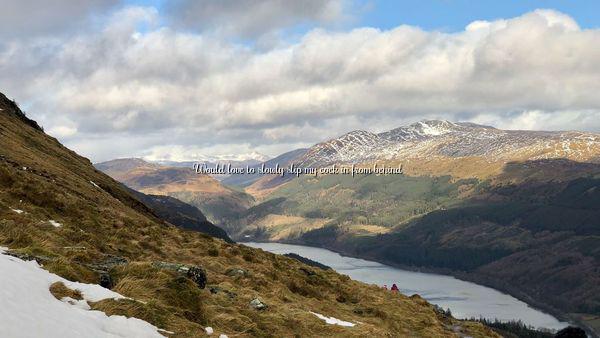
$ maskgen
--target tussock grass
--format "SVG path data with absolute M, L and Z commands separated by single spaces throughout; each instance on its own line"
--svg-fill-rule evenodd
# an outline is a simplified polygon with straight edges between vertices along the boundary
M 50 286 L 49 290 L 54 297 L 59 300 L 60 300 L 66 297 L 70 297 L 70 298 L 78 300 L 82 300 L 83 298 L 81 292 L 77 290 L 73 290 L 65 286 L 63 282 L 55 282 Z

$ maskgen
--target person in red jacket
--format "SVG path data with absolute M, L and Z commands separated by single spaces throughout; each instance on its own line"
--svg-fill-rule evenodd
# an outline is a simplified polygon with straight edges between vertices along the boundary
M 391 288 L 391 291 L 395 292 L 399 292 L 399 290 L 396 284 L 394 283 Z

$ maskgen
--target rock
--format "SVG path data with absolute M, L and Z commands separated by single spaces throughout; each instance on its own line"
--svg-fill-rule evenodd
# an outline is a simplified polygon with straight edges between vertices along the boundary
M 183 268 L 183 265 L 181 264 L 170 263 L 166 262 L 162 262 L 158 261 L 159 262 L 153 262 L 152 265 L 157 268 L 159 269 L 172 270 L 170 271 L 183 272 L 179 270 Z
M 206 334 L 210 336 L 211 335 L 215 332 L 214 331 L 212 327 L 206 327 L 205 330 Z
M 196 284 L 200 289 L 204 289 L 206 286 L 207 280 L 207 276 L 205 270 L 197 266 L 193 266 L 188 269 L 187 273 L 187 277 L 189 278 L 196 283 Z
M 188 266 L 181 264 L 177 264 L 165 262 L 153 262 L 153 266 L 157 268 L 162 269 L 174 271 L 180 274 L 185 276 L 193 281 L 199 288 L 204 289 L 206 286 L 207 280 L 207 276 L 205 271 L 202 267 L 198 266 Z
M 250 306 L 255 309 L 258 310 L 263 310 L 267 308 L 267 305 L 265 304 L 257 298 L 255 298 L 250 302 Z
M 35 255 L 31 255 L 26 253 L 22 253 L 10 250 L 5 252 L 6 255 L 12 256 L 18 258 L 22 260 L 27 261 L 35 260 L 38 264 L 42 264 L 52 260 L 52 258 L 47 256 Z
M 230 268 L 224 273 L 228 276 L 233 277 L 247 277 L 249 274 L 247 270 L 239 268 Z
M 94 270 L 102 272 L 107 272 L 113 268 L 117 266 L 128 264 L 128 260 L 124 257 L 111 255 L 106 255 L 103 261 L 91 264 L 87 264 L 86 266 Z
M 100 280 L 99 282 L 100 286 L 101 286 L 108 289 L 112 289 L 113 285 L 113 282 L 111 276 L 107 273 L 101 273 L 100 276 Z

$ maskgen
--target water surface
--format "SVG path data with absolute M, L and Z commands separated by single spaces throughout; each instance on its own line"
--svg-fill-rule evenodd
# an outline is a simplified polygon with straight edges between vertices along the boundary
M 262 243 L 248 242 L 243 244 L 277 254 L 294 253 L 329 266 L 338 272 L 349 276 L 353 279 L 367 283 L 390 286 L 395 282 L 403 294 L 407 295 L 418 294 L 432 303 L 440 306 L 445 309 L 449 308 L 455 318 L 479 318 L 498 319 L 503 321 L 518 320 L 537 328 L 559 329 L 565 327 L 569 323 L 562 322 L 550 315 L 542 312 L 511 296 L 494 289 L 444 275 L 407 271 L 371 261 L 343 256 L 337 253 L 324 249 L 304 246 L 275 243 Z

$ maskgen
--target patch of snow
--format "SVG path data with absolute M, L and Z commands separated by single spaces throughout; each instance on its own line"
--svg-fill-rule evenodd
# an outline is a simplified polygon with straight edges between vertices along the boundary
M 353 327 L 357 324 L 338 319 L 333 317 L 328 317 L 321 314 L 310 311 L 312 314 L 325 321 L 327 324 L 336 325 L 347 327 Z
M 65 285 L 65 286 L 73 290 L 76 290 L 80 292 L 85 300 L 92 302 L 96 302 L 107 299 L 119 300 L 124 299 L 130 299 L 119 294 L 115 292 L 100 286 L 96 284 L 89 284 L 77 282 L 73 282 L 62 278 L 58 276 L 61 280 Z
M 22 170 L 26 171 L 27 169 L 28 168 L 24 166 L 23 168 L 22 166 Z
M 424 135 L 437 136 L 445 134 L 449 132 L 449 129 L 442 125 L 431 125 L 430 123 L 424 122 L 418 122 L 419 125 L 421 129 L 421 133 Z
M 89 182 L 95 187 L 99 189 L 103 189 L 99 186 L 94 182 L 90 180 Z
M 215 332 L 214 331 L 212 327 L 207 327 L 206 326 L 205 331 L 207 335 L 211 335 Z
M 72 282 L 42 269 L 35 261 L 24 261 L 14 257 L 2 254 L 4 249 L 0 247 L 0 337 L 41 337 L 60 338 L 83 337 L 164 337 L 158 332 L 158 328 L 140 319 L 121 316 L 107 316 L 104 312 L 87 310 L 85 304 L 89 301 L 93 302 L 108 298 L 117 299 L 126 298 L 121 295 L 97 285 Z M 48 287 L 55 282 L 63 282 L 68 288 L 80 290 L 84 298 L 83 302 L 65 298 L 61 301 L 57 300 L 50 292 Z
M 24 213 L 24 211 L 19 209 L 13 209 L 11 208 L 12 211 L 18 214 L 20 214 Z
M 220 338 L 228 338 L 228 336 L 224 334 L 220 334 L 219 337 Z
M 49 220 L 48 222 L 53 226 L 56 228 L 62 227 L 62 224 L 53 220 Z

